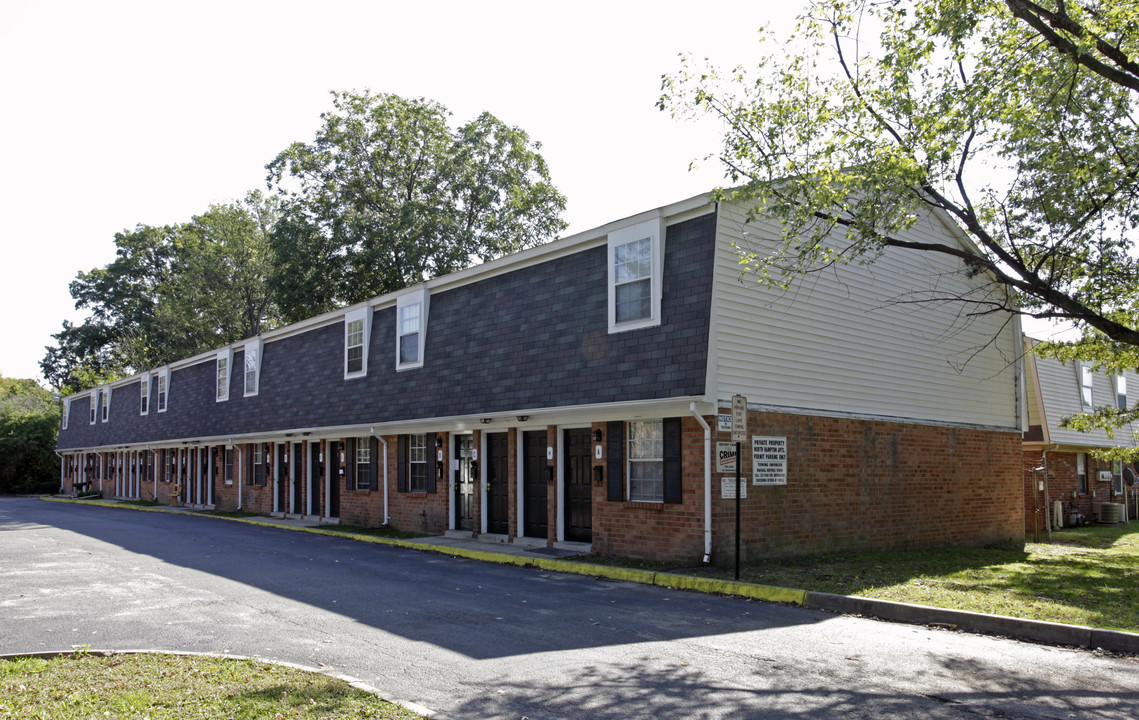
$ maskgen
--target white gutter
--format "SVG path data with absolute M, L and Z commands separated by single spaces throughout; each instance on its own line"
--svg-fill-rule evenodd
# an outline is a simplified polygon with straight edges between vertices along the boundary
M 384 517 L 383 526 L 387 527 L 390 521 L 389 508 L 388 469 L 388 444 L 384 438 L 376 433 L 374 427 L 370 427 L 370 434 L 378 439 L 383 446 L 383 497 Z
M 693 401 L 690 405 L 690 411 L 702 427 L 704 431 L 705 446 L 704 465 L 704 550 L 703 563 L 709 563 L 712 546 L 712 521 L 711 517 L 712 487 L 711 473 L 712 455 L 712 444 L 710 427 L 696 409 L 696 405 Z

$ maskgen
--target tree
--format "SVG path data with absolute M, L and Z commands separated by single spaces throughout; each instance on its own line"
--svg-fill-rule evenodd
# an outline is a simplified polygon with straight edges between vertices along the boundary
M 50 393 L 31 380 L 0 377 L 0 494 L 9 492 L 22 493 L 51 492 L 59 487 L 60 462 L 54 451 L 57 442 L 60 419 L 59 404 Z
M 485 113 L 454 131 L 448 125 L 450 114 L 439 102 L 365 93 L 333 92 L 333 111 L 322 114 L 322 125 L 312 143 L 294 143 L 267 165 L 269 183 L 284 199 L 282 217 L 272 237 L 274 264 L 270 285 L 285 317 L 292 321 L 404 287 L 549 240 L 566 227 L 560 216 L 566 202 L 550 182 L 547 166 L 528 134 Z
M 1133 114 L 1139 94 L 1139 5 L 1103 0 L 1032 2 L 1025 0 L 835 0 L 812 3 L 790 44 L 783 37 L 754 72 L 699 69 L 685 59 L 679 72 L 663 77 L 660 107 L 680 116 L 714 116 L 724 124 L 724 146 L 718 155 L 734 188 L 721 192 L 783 222 L 776 247 L 740 247 L 740 264 L 766 282 L 783 283 L 834 263 L 870 261 L 887 248 L 943 253 L 958 259 L 961 272 L 990 279 L 997 291 L 960 299 L 978 313 L 1017 313 L 1073 323 L 1082 333 L 1077 343 L 1046 343 L 1039 349 L 1063 359 L 1082 358 L 1109 372 L 1139 368 L 1139 266 L 1135 229 L 1139 213 L 1139 131 Z M 915 244 L 900 238 L 926 207 L 946 212 L 976 246 L 973 251 L 953 244 Z M 1139 420 L 1139 407 L 1126 412 L 1098 412 L 1101 426 Z
M 48 347 L 40 366 L 48 383 L 66 393 L 75 392 L 261 333 L 281 323 L 267 286 L 269 271 L 269 237 L 279 213 L 279 202 L 254 190 L 241 201 L 215 206 L 184 224 L 160 227 L 140 225 L 134 230 L 115 234 L 116 258 L 106 266 L 82 273 L 69 286 L 77 308 L 91 310 L 91 316 L 78 326 L 65 321 L 53 347 Z

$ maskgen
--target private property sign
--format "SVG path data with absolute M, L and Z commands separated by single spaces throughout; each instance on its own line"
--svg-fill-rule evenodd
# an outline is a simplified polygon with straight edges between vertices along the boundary
M 785 485 L 787 481 L 787 437 L 752 436 L 752 453 L 753 485 Z

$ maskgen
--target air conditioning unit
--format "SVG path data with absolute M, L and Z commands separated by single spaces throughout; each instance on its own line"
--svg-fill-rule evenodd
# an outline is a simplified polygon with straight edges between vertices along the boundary
M 1096 522 L 1102 524 L 1118 524 L 1123 522 L 1124 512 L 1124 508 L 1122 504 L 1114 503 L 1093 503 L 1093 514 Z

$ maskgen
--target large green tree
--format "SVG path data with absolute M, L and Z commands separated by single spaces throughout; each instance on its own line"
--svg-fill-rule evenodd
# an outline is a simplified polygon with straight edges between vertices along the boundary
M 270 259 L 268 238 L 279 215 L 278 200 L 255 191 L 239 202 L 215 205 L 184 224 L 160 227 L 142 225 L 115 235 L 116 257 L 109 265 L 79 274 L 69 287 L 77 307 L 91 312 L 81 325 L 66 322 L 40 364 L 47 382 L 65 392 L 73 392 L 255 335 L 281 322 L 267 286 Z
M 553 186 L 538 144 L 519 128 L 508 126 L 487 112 L 452 131 L 449 111 L 437 102 L 382 94 L 333 92 L 333 110 L 322 115 L 322 124 L 312 143 L 294 143 L 268 165 L 268 181 L 283 197 L 283 215 L 273 234 L 272 291 L 285 317 L 292 321 L 404 287 L 549 240 L 563 230 L 564 198 Z
M 757 68 L 725 71 L 684 60 L 680 71 L 663 77 L 661 107 L 682 116 L 714 116 L 724 123 L 724 143 L 717 156 L 734 187 L 723 192 L 782 222 L 782 236 L 739 250 L 742 265 L 766 282 L 784 283 L 833 263 L 870 261 L 887 248 L 943 253 L 959 260 L 961 272 L 992 280 L 994 291 L 956 300 L 972 304 L 971 312 L 1021 313 L 1075 324 L 1083 336 L 1077 343 L 1047 343 L 1042 349 L 1063 358 L 1082 357 L 1110 372 L 1139 368 L 1139 261 L 1135 228 L 1139 215 L 1139 133 L 1135 113 L 1139 90 L 1139 4 L 1105 0 L 831 0 L 811 3 L 793 38 L 770 38 Z M 948 213 L 976 247 L 909 242 L 902 235 L 928 207 Z M 1101 412 L 1100 425 L 1139 419 L 1138 406 L 1127 413 Z
M 9 492 L 22 493 L 50 492 L 58 489 L 60 462 L 54 451 L 58 437 L 60 418 L 59 404 L 50 392 L 41 387 L 33 380 L 0 377 L 0 494 Z

